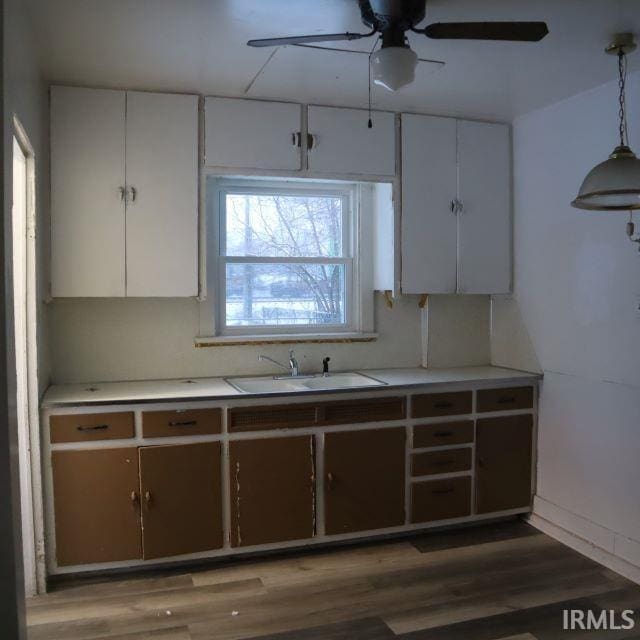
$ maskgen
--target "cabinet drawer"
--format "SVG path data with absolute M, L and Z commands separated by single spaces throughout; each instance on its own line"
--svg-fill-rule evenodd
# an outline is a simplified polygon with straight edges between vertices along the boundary
M 190 435 L 200 435 L 217 434 L 221 432 L 221 411 L 218 407 L 217 408 L 203 409 L 142 412 L 142 425 L 143 437 L 147 438 L 156 437 L 164 437 Z
M 318 423 L 322 425 L 331 425 L 370 422 L 378 422 L 394 420 L 403 420 L 406 416 L 406 399 L 402 397 L 394 397 L 390 398 L 379 398 L 351 400 L 325 403 L 318 406 Z
M 471 448 L 467 447 L 466 448 L 442 450 L 433 452 L 415 453 L 412 456 L 412 461 L 411 466 L 412 472 L 412 476 L 421 476 L 457 472 L 471 469 Z
M 471 443 L 474 439 L 474 424 L 472 420 L 468 420 L 426 425 L 419 425 L 414 427 L 413 440 L 413 449 L 457 444 Z
M 438 480 L 416 483 L 412 484 L 412 522 L 422 522 L 442 520 L 470 515 L 471 509 L 471 477 L 461 477 L 444 480 Z
M 436 417 L 450 415 L 459 415 L 471 413 L 472 409 L 472 391 L 465 391 L 463 392 L 457 392 L 426 394 L 414 395 L 412 399 L 412 417 Z
M 290 404 L 284 405 L 233 408 L 228 411 L 228 432 L 238 432 L 255 431 L 284 428 L 308 427 L 315 426 L 317 406 L 309 404 Z
M 121 413 L 84 414 L 54 415 L 50 417 L 50 443 L 56 443 L 90 441 L 130 438 L 134 438 L 134 412 L 123 412 Z
M 532 408 L 533 406 L 533 388 L 529 386 L 525 387 L 515 387 L 495 389 L 481 390 L 477 392 L 477 412 L 490 412 Z

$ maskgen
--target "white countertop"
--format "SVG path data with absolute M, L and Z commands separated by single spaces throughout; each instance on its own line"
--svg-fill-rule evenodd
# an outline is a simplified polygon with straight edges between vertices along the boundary
M 50 386 L 43 397 L 42 408 L 73 405 L 96 405 L 140 402 L 144 403 L 189 400 L 214 400 L 228 398 L 243 398 L 281 396 L 293 394 L 248 394 L 237 390 L 220 377 L 187 379 L 90 383 L 57 385 Z M 520 383 L 540 379 L 541 374 L 490 366 L 479 366 L 442 369 L 408 368 L 364 370 L 359 371 L 386 383 L 383 387 L 356 389 L 311 390 L 307 392 L 295 392 L 295 395 L 312 395 L 381 390 L 396 388 L 448 384 L 462 382 L 474 383 L 495 381 Z

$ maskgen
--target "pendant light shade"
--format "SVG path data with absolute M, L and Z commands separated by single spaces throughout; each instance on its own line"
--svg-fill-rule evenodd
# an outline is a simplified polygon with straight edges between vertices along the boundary
M 582 183 L 578 195 L 571 204 L 577 208 L 588 210 L 613 211 L 630 211 L 640 209 L 640 161 L 629 147 L 628 142 L 625 95 L 626 73 L 626 55 L 635 50 L 636 45 L 631 34 L 619 34 L 611 45 L 607 46 L 606 53 L 618 56 L 619 86 L 619 143 L 607 160 L 599 164 L 590 171 Z
M 591 170 L 584 180 L 576 198 L 572 203 L 574 207 L 587 210 L 620 211 L 640 210 L 640 161 L 627 145 L 616 148 L 607 160 L 601 163 Z

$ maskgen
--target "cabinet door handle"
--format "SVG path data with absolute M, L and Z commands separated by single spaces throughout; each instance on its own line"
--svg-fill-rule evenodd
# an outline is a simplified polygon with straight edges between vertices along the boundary
M 119 194 L 120 196 L 120 200 L 123 201 L 125 200 L 126 196 L 126 189 L 124 186 L 120 186 L 118 189 Z
M 292 145 L 295 147 L 301 147 L 302 143 L 301 132 L 293 132 L 292 135 Z
M 460 200 L 456 200 L 457 208 L 456 213 L 463 213 L 464 211 L 464 203 Z
M 130 186 L 129 188 L 131 195 L 131 201 L 132 203 L 136 201 L 137 195 L 137 190 L 134 186 Z
M 171 421 L 167 424 L 171 427 L 179 427 L 194 426 L 198 425 L 196 420 L 190 420 L 188 421 Z
M 138 496 L 136 492 L 137 491 L 131 491 L 131 493 L 130 497 L 133 509 L 136 510 L 136 509 L 138 505 Z
M 152 499 L 151 493 L 148 489 L 145 493 L 145 505 L 147 509 L 148 510 L 149 510 Z
M 451 200 L 450 206 L 450 210 L 453 215 L 457 214 L 458 207 L 457 202 L 455 199 L 453 200 Z
M 102 424 L 98 425 L 83 425 L 77 426 L 77 430 L 82 432 L 86 431 L 105 430 L 109 428 L 109 425 L 105 424 Z
M 327 472 L 327 489 L 330 490 L 333 488 L 334 478 L 333 474 L 329 472 L 328 474 Z
M 307 149 L 310 150 L 314 149 L 317 145 L 317 136 L 313 134 L 309 133 L 307 135 Z

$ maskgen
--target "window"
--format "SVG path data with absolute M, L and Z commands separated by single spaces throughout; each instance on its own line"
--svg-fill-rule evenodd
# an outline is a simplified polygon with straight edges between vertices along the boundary
M 328 333 L 354 331 L 355 311 L 356 236 L 356 185 L 300 183 L 281 183 L 237 180 L 233 181 L 217 181 L 216 196 L 218 211 L 218 290 L 217 294 L 218 333 L 225 335 L 277 333 Z

